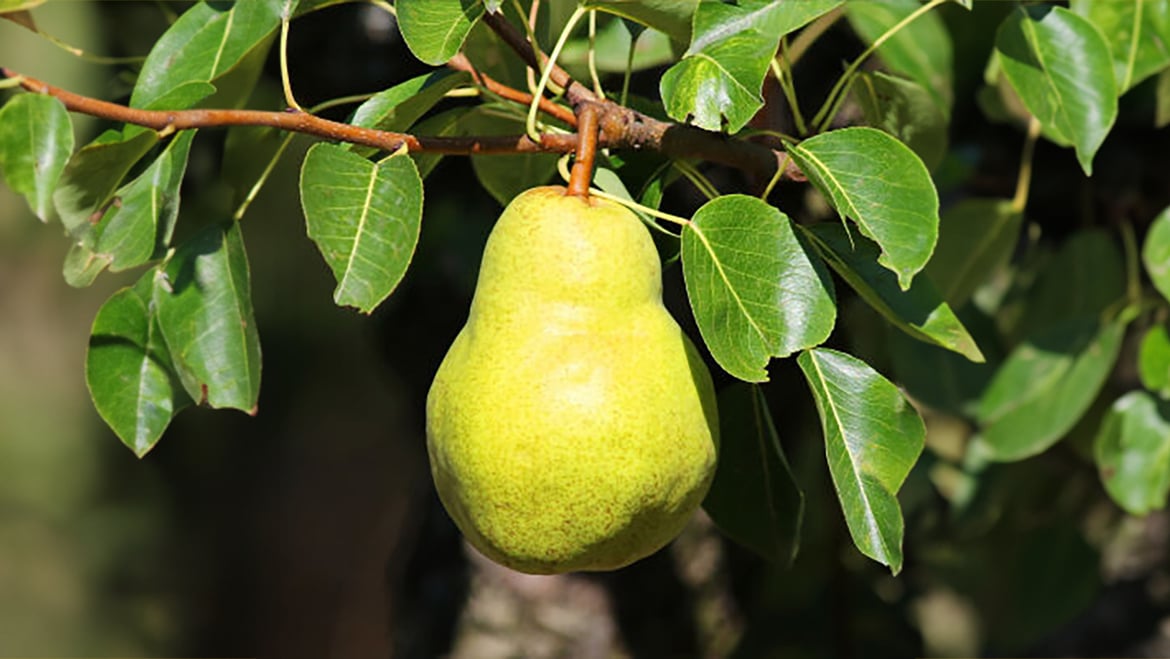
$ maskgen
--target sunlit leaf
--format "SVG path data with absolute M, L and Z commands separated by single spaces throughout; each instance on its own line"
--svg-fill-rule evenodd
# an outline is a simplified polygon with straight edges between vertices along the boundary
M 936 169 L 946 152 L 948 124 L 946 117 L 924 88 L 919 83 L 880 72 L 859 74 L 852 88 L 868 125 L 882 130 L 897 138 L 911 148 L 930 170 Z
M 593 8 L 627 18 L 667 34 L 674 40 L 685 44 L 691 40 L 692 19 L 700 3 L 699 0 L 584 0 L 581 4 L 586 7 Z
M 967 198 L 960 201 L 943 212 L 940 219 L 938 244 L 925 270 L 947 301 L 954 308 L 962 307 L 981 284 L 985 283 L 994 272 L 1008 261 L 1019 238 L 1023 215 L 1015 210 L 1008 199 Z
M 1170 335 L 1164 325 L 1154 325 L 1147 330 L 1139 346 L 1138 361 L 1138 370 L 1143 386 L 1163 399 L 1170 400 Z
M 1170 299 L 1170 206 L 1161 212 L 1154 220 L 1149 229 L 1142 250 L 1142 260 L 1146 270 L 1156 288 L 1165 298 Z
M 841 216 L 854 220 L 864 235 L 874 240 L 882 248 L 879 263 L 897 274 L 899 287 L 908 289 L 913 277 L 929 260 L 938 236 L 938 196 L 930 175 L 920 159 L 906 146 L 883 131 L 866 127 L 854 127 L 827 132 L 789 146 L 788 152 L 808 177 L 831 202 Z
M 745 381 L 766 381 L 766 365 L 772 356 L 783 357 L 799 350 L 820 344 L 827 338 L 835 323 L 836 309 L 832 284 L 825 267 L 799 236 L 787 216 L 757 198 L 738 194 L 717 197 L 700 208 L 682 234 L 682 259 L 685 284 L 700 332 L 714 359 L 727 372 Z
M 19 94 L 0 107 L 0 174 L 11 189 L 25 197 L 33 211 L 42 221 L 48 221 L 53 213 L 52 196 L 73 149 L 74 140 L 70 118 L 63 104 L 55 98 L 38 94 Z
M 1118 92 L 1123 93 L 1147 78 L 1170 65 L 1170 0 L 1071 0 L 1070 7 L 1073 12 L 1089 20 L 1109 42 Z
M 1041 123 L 1047 136 L 1061 144 L 1073 146 L 1085 175 L 1091 175 L 1093 157 L 1109 132 L 1117 115 L 1118 107 L 1111 52 L 1100 33 L 1086 20 L 1064 8 L 1046 4 L 1018 8 L 1005 19 L 997 32 L 996 47 L 1002 69 L 1008 81 L 1028 109 Z
M 399 26 L 406 44 L 414 55 L 425 64 L 442 65 L 458 52 L 471 29 L 484 13 L 482 0 L 398 0 L 395 4 Z
M 154 279 L 152 297 L 159 324 L 174 366 L 187 393 L 192 399 L 215 408 L 233 408 L 255 414 L 259 391 L 261 367 L 259 336 L 252 308 L 249 267 L 238 222 L 228 221 L 210 225 L 181 245 Z
M 155 270 L 150 270 L 132 287 L 119 290 L 102 305 L 94 321 L 86 361 L 86 381 L 97 411 L 124 444 L 141 457 L 155 445 L 176 413 L 191 402 L 174 374 L 169 355 L 158 326 L 151 300 Z
M 1106 490 L 1119 505 L 1131 514 L 1142 515 L 1165 508 L 1170 487 L 1170 402 L 1158 401 L 1144 391 L 1133 391 L 1117 400 L 1103 421 L 1095 441 L 1095 455 Z
M 91 246 L 93 226 L 100 218 L 122 180 L 130 170 L 158 141 L 157 133 L 150 131 L 139 132 L 127 140 L 118 131 L 108 131 L 73 155 L 66 166 L 53 197 L 54 204 L 65 229 L 79 241 L 84 240 L 87 246 Z
M 445 69 L 420 76 L 399 84 L 375 95 L 361 104 L 355 111 L 350 123 L 354 125 L 394 132 L 406 131 L 451 90 L 470 82 L 470 75 L 465 72 Z M 352 144 L 349 149 L 363 155 L 369 155 L 377 150 Z
M 422 209 L 423 186 L 414 163 L 405 153 L 385 159 L 376 164 L 337 145 L 319 144 L 311 148 L 303 164 L 300 187 L 309 236 L 314 241 L 338 282 L 333 299 L 338 305 L 353 306 L 368 314 L 389 295 L 401 280 L 411 260 L 418 240 Z
M 906 75 L 926 89 L 940 111 L 949 117 L 953 99 L 952 65 L 953 49 L 949 33 L 937 12 L 928 12 L 903 27 L 880 46 L 876 52 L 891 70 Z M 856 32 L 868 43 L 872 43 L 923 5 L 917 0 L 883 0 L 879 2 L 845 2 L 845 15 Z
M 896 495 L 922 451 L 926 439 L 923 420 L 895 386 L 859 359 L 833 350 L 819 348 L 804 352 L 796 359 L 812 391 L 822 425 L 829 468 L 854 543 L 862 553 L 887 566 L 896 575 L 902 568 L 903 519 Z

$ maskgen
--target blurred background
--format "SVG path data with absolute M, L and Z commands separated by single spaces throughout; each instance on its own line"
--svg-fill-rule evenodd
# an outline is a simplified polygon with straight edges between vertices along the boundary
M 464 158 L 447 158 L 428 180 L 421 243 L 401 288 L 370 318 L 332 305 L 332 276 L 306 237 L 296 189 L 298 165 L 311 140 L 298 138 L 243 221 L 264 355 L 264 377 L 258 416 L 194 409 L 182 412 L 157 447 L 140 461 L 103 425 L 87 398 L 83 366 L 90 325 L 101 302 L 138 273 L 106 274 L 87 290 L 67 287 L 59 271 L 68 245 L 58 225 L 43 226 L 17 197 L 0 184 L 0 657 L 214 656 L 313 657 L 657 657 L 1170 656 L 1170 516 L 1127 518 L 1107 500 L 1092 465 L 1064 444 L 1035 459 L 985 472 L 977 502 L 960 517 L 949 514 L 946 493 L 961 477 L 947 470 L 966 432 L 948 417 L 928 418 L 931 445 L 902 492 L 907 522 L 906 569 L 897 579 L 853 549 L 825 469 L 819 426 L 804 383 L 792 363 L 774 362 L 766 395 L 808 505 L 801 552 L 792 567 L 774 566 L 724 541 L 702 515 L 668 550 L 616 573 L 545 578 L 512 574 L 470 553 L 437 502 L 427 468 L 422 410 L 431 376 L 466 315 L 483 240 L 501 209 Z M 1052 242 L 1087 218 L 1133 217 L 1146 222 L 1170 200 L 1170 140 L 1149 130 L 1149 93 L 1127 95 L 1120 124 L 1100 153 L 1094 182 L 1084 180 L 1069 153 L 1041 143 L 1029 217 Z M 297 97 L 306 107 L 336 96 L 380 90 L 425 71 L 407 52 L 388 13 L 365 4 L 329 8 L 293 23 L 289 61 Z M 1011 196 L 1022 136 L 1011 126 L 987 124 L 974 101 L 993 27 L 1007 3 L 979 3 L 966 29 L 956 30 L 956 104 L 951 158 L 940 171 L 951 195 Z M 143 56 L 183 2 L 49 2 L 33 12 L 40 29 L 92 54 Z M 77 58 L 7 21 L 0 21 L 0 64 L 85 95 L 124 100 L 133 82 L 121 69 Z M 203 131 L 195 143 L 184 189 L 179 235 L 230 212 L 233 192 L 223 180 L 225 131 Z M 839 289 L 844 318 L 833 340 L 881 366 L 889 349 L 882 321 Z M 829 32 L 798 72 L 798 81 L 814 98 L 860 47 L 841 26 Z M 773 197 L 790 216 L 819 212 L 800 186 L 786 183 Z M 277 61 L 271 56 L 251 104 L 280 108 Z M 666 269 L 667 306 L 692 330 L 677 266 Z M 702 203 L 691 189 L 676 184 L 665 204 L 683 215 Z M 751 185 L 732 171 L 705 171 L 724 190 Z M 101 132 L 101 122 L 74 116 L 79 145 Z M 634 90 L 653 96 L 660 69 L 635 75 Z

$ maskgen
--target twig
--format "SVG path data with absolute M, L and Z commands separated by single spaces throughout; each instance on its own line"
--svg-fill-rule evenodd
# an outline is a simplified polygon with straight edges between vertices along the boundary
M 598 138 L 597 108 L 595 104 L 583 104 L 580 108 L 578 119 L 578 133 L 580 137 L 574 163 L 571 170 L 566 195 L 588 198 L 592 178 Z
M 533 97 L 532 95 L 504 84 L 478 71 L 461 52 L 447 62 L 447 66 L 453 69 L 470 73 L 475 81 L 490 92 L 504 99 L 526 106 L 531 104 Z M 572 110 L 564 106 L 557 104 L 546 98 L 541 98 L 539 102 L 539 110 L 571 126 L 576 126 L 577 119 Z

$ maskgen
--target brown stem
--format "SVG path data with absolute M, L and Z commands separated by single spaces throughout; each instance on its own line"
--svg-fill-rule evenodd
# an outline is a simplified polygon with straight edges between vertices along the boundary
M 531 104 L 533 98 L 531 94 L 518 90 L 502 83 L 478 71 L 461 52 L 447 62 L 447 66 L 453 69 L 470 73 L 475 81 L 490 92 L 507 100 L 526 105 Z M 557 104 L 546 98 L 541 98 L 538 104 L 541 111 L 571 126 L 576 126 L 577 119 L 572 110 Z
M 587 103 L 579 106 L 578 127 L 579 140 L 574 163 L 572 167 L 566 193 L 567 195 L 587 198 L 589 194 L 589 189 L 592 178 L 599 133 L 597 104 Z

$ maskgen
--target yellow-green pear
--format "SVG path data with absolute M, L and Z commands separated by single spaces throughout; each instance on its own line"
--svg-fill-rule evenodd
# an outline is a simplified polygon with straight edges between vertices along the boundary
M 514 199 L 499 218 L 487 241 L 468 320 L 447 353 L 429 391 L 426 413 L 428 448 L 433 478 L 442 502 L 467 539 L 486 556 L 515 570 L 543 574 L 620 568 L 653 553 L 675 538 L 707 493 L 717 459 L 718 425 L 712 381 L 697 351 L 662 304 L 660 262 L 649 232 L 634 213 L 619 204 L 593 197 L 566 196 L 563 186 L 530 189 Z

